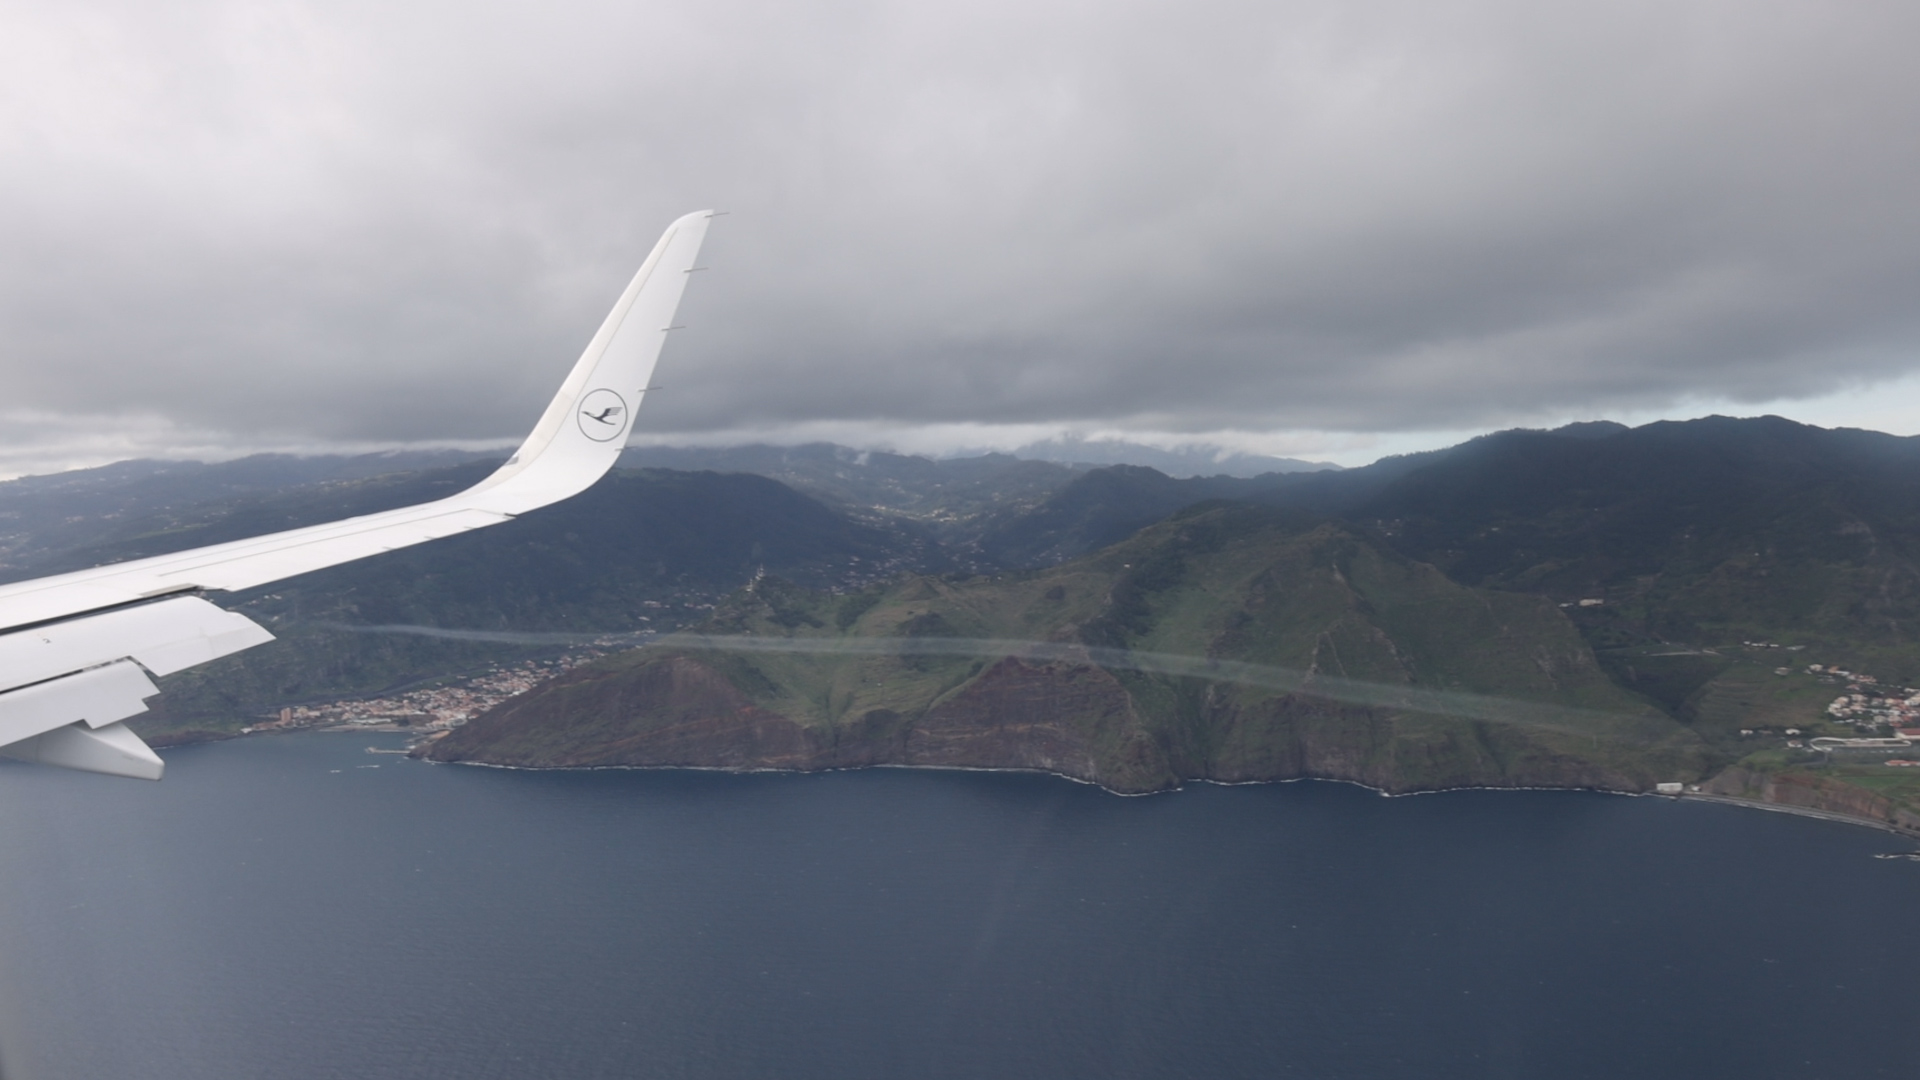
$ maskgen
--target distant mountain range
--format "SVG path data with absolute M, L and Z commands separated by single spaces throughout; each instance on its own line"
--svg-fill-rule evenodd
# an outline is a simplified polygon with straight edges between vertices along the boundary
M 1920 684 L 1920 439 L 1822 429 L 1771 418 L 1505 432 L 1356 469 L 1178 477 L 1142 465 L 1072 466 L 999 455 L 943 461 L 828 446 L 629 451 L 625 467 L 586 495 L 493 530 L 381 557 L 233 599 L 284 640 L 165 683 L 162 708 L 143 725 L 161 738 L 221 736 L 286 703 L 383 691 L 554 647 L 355 633 L 338 627 L 397 624 L 497 631 L 751 630 L 755 639 L 1019 638 L 1090 650 L 1082 662 L 1048 656 L 741 656 L 657 647 L 589 666 L 470 725 L 435 754 L 546 764 L 683 759 L 682 763 L 822 765 L 871 761 L 1042 766 L 1134 790 L 1200 777 L 1342 776 L 1400 790 L 1463 783 L 1641 786 L 1662 778 L 1847 803 L 1851 813 L 1920 822 L 1920 783 L 1870 761 L 1816 765 L 1778 733 L 1856 735 L 1822 710 L 1845 687 L 1809 663 L 1876 675 L 1879 687 Z M 249 460 L 210 466 L 145 462 L 0 484 L 0 551 L 13 578 L 149 554 L 432 498 L 481 477 L 494 462 L 472 456 Z M 1614 718 L 1531 726 L 1307 692 L 1118 667 L 1100 659 L 1146 650 L 1496 700 Z M 656 740 L 664 716 L 693 722 L 723 707 L 755 723 L 685 728 L 705 735 L 670 747 Z M 576 705 L 598 718 L 584 728 L 569 721 Z
M 1130 465 L 1152 468 L 1174 478 L 1225 476 L 1247 478 L 1272 473 L 1336 471 L 1341 467 L 1328 463 L 1227 451 L 1216 447 L 1190 446 L 1169 450 L 1121 440 L 1064 437 L 1026 444 L 1008 453 L 1022 459 L 1088 466 Z
M 772 478 L 819 499 L 854 510 L 874 510 L 912 517 L 936 526 L 970 519 L 983 513 L 1032 504 L 1069 482 L 1079 470 L 1059 464 L 1026 460 L 1003 454 L 943 459 L 854 449 L 826 442 L 789 447 L 762 445 L 722 448 L 629 447 L 621 456 L 621 467 L 752 474 Z
M 1126 441 L 1066 437 L 1030 443 L 1009 452 L 966 453 L 937 458 L 851 448 L 825 442 L 786 447 L 761 445 L 714 448 L 684 447 L 637 447 L 628 449 L 623 460 L 631 466 L 755 472 L 803 485 L 824 469 L 865 473 L 884 486 L 889 478 L 913 478 L 924 483 L 937 476 L 974 479 L 1004 470 L 1013 461 L 1062 465 L 1077 471 L 1112 465 L 1151 467 L 1171 477 L 1219 476 L 1252 477 L 1265 474 L 1340 470 L 1340 466 L 1296 459 L 1230 452 L 1215 447 L 1195 446 L 1169 450 Z

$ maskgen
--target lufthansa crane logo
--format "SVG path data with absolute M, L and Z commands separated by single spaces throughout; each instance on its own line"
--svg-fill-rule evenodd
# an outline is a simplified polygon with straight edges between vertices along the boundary
M 578 408 L 577 421 L 582 432 L 590 439 L 597 442 L 608 442 L 624 433 L 627 427 L 628 409 L 622 397 L 610 389 L 596 389 L 582 399 Z

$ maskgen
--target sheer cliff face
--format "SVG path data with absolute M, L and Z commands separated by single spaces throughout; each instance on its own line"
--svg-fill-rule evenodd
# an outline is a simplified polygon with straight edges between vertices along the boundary
M 1102 746 L 1111 741 L 1137 745 L 1151 744 L 1147 729 L 1123 686 L 1112 674 L 1096 666 L 1055 663 L 1030 663 L 1010 656 L 999 661 L 927 711 L 912 726 L 902 748 L 902 764 L 957 767 L 1008 767 L 1051 771 L 1083 779 L 1095 779 L 1103 773 Z M 1151 761 L 1151 750 L 1142 752 Z
M 1471 784 L 1592 786 L 1631 789 L 1701 772 L 1707 762 L 1685 733 L 1612 685 L 1558 609 L 1540 599 L 1463 588 L 1341 526 L 1241 508 L 1213 508 L 1178 517 L 1088 559 L 1030 575 L 958 582 L 914 577 L 877 593 L 834 598 L 766 579 L 718 613 L 708 632 L 803 645 L 805 652 L 647 649 L 590 665 L 501 706 L 432 746 L 434 759 L 542 766 L 606 765 L 816 769 L 881 764 L 1047 770 L 1125 791 L 1157 790 L 1190 779 L 1245 781 L 1324 775 L 1402 791 Z M 1317 677 L 1506 697 L 1596 717 L 1590 730 L 1528 721 L 1525 708 L 1499 723 L 1339 702 L 1288 688 L 1145 673 L 1098 663 L 1087 647 L 1147 651 L 1271 666 L 1300 674 L 1309 690 Z M 851 641 L 880 638 L 942 645 L 934 650 L 836 651 Z M 1052 643 L 1046 651 L 1005 644 L 1022 640 Z
M 443 740 L 443 748 L 484 732 L 490 761 L 533 763 L 558 767 L 621 764 L 708 766 L 726 768 L 818 768 L 806 730 L 788 718 L 758 706 L 720 674 L 695 660 L 673 657 L 618 673 L 586 668 L 542 688 L 541 692 L 512 699 L 477 722 Z

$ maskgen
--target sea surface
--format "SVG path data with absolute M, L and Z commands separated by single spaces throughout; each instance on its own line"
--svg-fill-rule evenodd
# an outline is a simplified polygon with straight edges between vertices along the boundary
M 818 1078 L 1388 1077 L 1913 1077 L 1920 1069 L 1911 1034 L 1920 1000 L 1920 861 L 1874 858 L 1912 845 L 1874 830 L 1719 805 L 1560 792 L 1468 792 L 1390 799 L 1337 783 L 1210 787 L 1133 799 L 1045 776 L 889 770 L 796 776 L 662 771 L 530 772 L 430 765 L 364 751 L 390 737 L 306 733 L 169 751 L 169 777 L 158 785 L 26 766 L 0 766 L 0 1064 L 8 1080 L 55 1078 Z

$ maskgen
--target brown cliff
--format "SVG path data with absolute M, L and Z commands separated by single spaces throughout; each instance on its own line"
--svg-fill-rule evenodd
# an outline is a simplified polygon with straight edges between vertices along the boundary
M 1100 668 L 1002 659 L 966 688 L 913 722 L 885 708 L 868 710 L 840 725 L 814 728 L 759 707 L 715 669 L 693 658 L 673 656 L 649 661 L 619 673 L 586 667 L 509 701 L 427 748 L 431 760 L 507 763 L 532 767 L 657 766 L 811 770 L 879 765 L 1032 769 L 1095 781 L 1103 776 L 1093 748 L 1102 738 L 1145 742 L 1128 696 L 1115 678 Z M 1164 775 L 1164 763 L 1155 761 L 1149 769 Z

